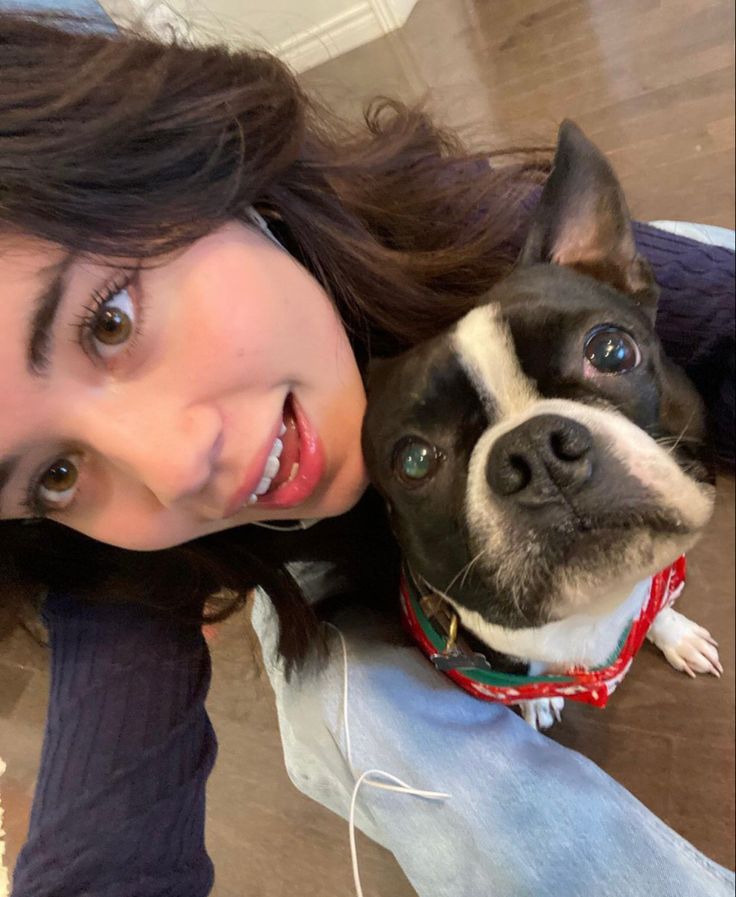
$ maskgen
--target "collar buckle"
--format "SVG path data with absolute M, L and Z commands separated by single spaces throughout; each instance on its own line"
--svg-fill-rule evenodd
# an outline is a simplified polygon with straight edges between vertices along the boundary
M 438 632 L 445 636 L 446 640 L 445 645 L 441 652 L 430 655 L 430 659 L 438 670 L 445 672 L 452 670 L 491 670 L 492 668 L 486 657 L 481 653 L 462 650 L 458 643 L 459 616 L 447 604 L 442 597 L 433 592 L 422 596 L 419 602 L 422 609 L 428 618 L 432 620 Z

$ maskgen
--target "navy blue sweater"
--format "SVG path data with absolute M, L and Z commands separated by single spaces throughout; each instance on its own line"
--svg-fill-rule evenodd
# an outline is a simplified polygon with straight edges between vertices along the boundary
M 48 599 L 43 615 L 50 631 L 52 652 L 51 687 L 46 733 L 27 842 L 17 862 L 12 897 L 200 897 L 210 892 L 213 869 L 204 847 L 205 784 L 216 755 L 216 739 L 204 707 L 210 680 L 210 657 L 199 628 L 177 626 L 136 606 L 91 606 L 55 594 Z
M 137 607 L 85 606 L 68 597 L 50 596 L 45 613 L 52 641 L 52 683 L 44 747 L 28 838 L 17 863 L 12 897 L 204 897 L 212 888 L 213 869 L 204 847 L 205 784 L 216 753 L 215 737 L 204 708 L 211 663 L 200 631 L 170 624 Z M 650 259 L 662 291 L 657 326 L 669 355 L 686 369 L 701 391 L 710 410 L 720 454 L 734 459 L 734 257 L 731 252 L 663 233 L 645 225 L 636 225 L 640 250 Z

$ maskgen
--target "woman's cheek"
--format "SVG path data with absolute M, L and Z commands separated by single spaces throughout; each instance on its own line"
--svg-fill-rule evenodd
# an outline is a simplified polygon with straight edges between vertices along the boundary
M 141 515 L 118 506 L 112 511 L 102 512 L 95 518 L 80 522 L 78 527 L 80 531 L 100 541 L 129 550 L 146 551 L 162 550 L 191 540 L 205 533 L 194 528 L 191 522 L 182 518 L 178 519 L 164 509 L 160 514 L 148 513 Z

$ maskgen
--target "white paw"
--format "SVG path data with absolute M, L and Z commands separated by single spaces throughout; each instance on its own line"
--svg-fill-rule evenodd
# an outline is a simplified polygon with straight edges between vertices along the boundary
M 565 698 L 554 697 L 552 698 L 543 698 L 520 702 L 519 704 L 523 718 L 536 730 L 551 728 L 555 720 L 560 721 Z
M 699 673 L 709 673 L 720 678 L 723 668 L 720 662 L 716 642 L 707 630 L 671 608 L 666 608 L 658 614 L 648 632 L 647 636 L 663 653 L 670 664 L 676 669 L 684 672 L 693 678 Z

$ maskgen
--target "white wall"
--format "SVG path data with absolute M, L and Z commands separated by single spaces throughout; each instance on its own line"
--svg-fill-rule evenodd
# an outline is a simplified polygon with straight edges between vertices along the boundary
M 303 71 L 383 35 L 400 26 L 406 21 L 417 0 L 203 0 L 164 0 L 99 0 L 115 21 L 126 22 L 141 17 L 156 29 L 172 28 L 179 33 L 192 35 L 199 39 L 224 41 L 235 44 L 254 43 L 268 48 L 284 58 L 298 71 Z

